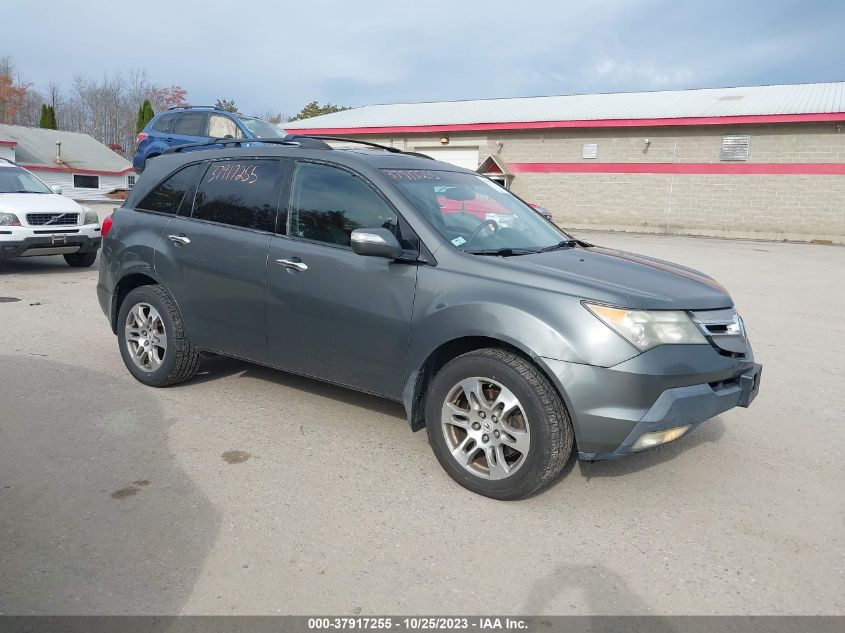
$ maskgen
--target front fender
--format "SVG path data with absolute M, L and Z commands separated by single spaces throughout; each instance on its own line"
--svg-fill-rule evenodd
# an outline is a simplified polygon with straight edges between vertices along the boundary
M 439 267 L 420 267 L 413 317 L 406 374 L 419 370 L 432 352 L 445 343 L 461 337 L 481 336 L 502 341 L 519 349 L 532 358 L 542 357 L 565 361 L 608 367 L 632 358 L 639 352 L 589 312 L 581 303 L 581 298 L 536 285 L 529 285 L 518 280 L 508 282 L 471 272 Z
M 403 399 L 412 429 L 418 429 L 419 409 L 429 377 L 427 367 L 429 360 L 438 354 L 438 363 L 447 360 L 439 356 L 440 349 L 463 350 L 477 346 L 501 342 L 519 350 L 547 371 L 543 359 L 552 359 L 587 365 L 609 367 L 636 356 L 639 352 L 584 308 L 580 298 L 536 285 L 529 285 L 518 280 L 507 282 L 469 271 L 437 266 L 420 268 L 409 342 Z M 458 345 L 444 347 L 452 342 Z
M 468 337 L 482 337 L 501 341 L 520 350 L 530 357 L 543 355 L 536 350 L 548 350 L 556 358 L 571 360 L 573 356 L 572 346 L 565 334 L 540 318 L 514 306 L 481 302 L 470 302 L 454 305 L 441 304 L 424 314 L 415 317 L 412 328 L 408 365 L 412 370 L 419 370 L 433 351 L 450 341 Z

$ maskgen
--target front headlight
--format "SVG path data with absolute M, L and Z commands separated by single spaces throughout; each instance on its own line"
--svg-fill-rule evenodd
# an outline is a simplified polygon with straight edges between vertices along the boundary
M 644 351 L 662 344 L 707 344 L 706 339 L 685 311 L 640 310 L 629 310 L 587 303 L 582 304 L 608 326 L 639 349 Z
M 20 220 L 15 214 L 11 213 L 0 213 L 0 226 L 21 226 Z
M 87 207 L 82 206 L 85 212 L 84 215 L 84 224 L 99 224 L 99 218 L 96 212 Z

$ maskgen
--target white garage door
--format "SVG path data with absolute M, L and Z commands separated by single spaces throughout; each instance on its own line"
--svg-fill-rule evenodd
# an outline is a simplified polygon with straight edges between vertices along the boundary
M 430 148 L 422 147 L 415 150 L 419 152 L 428 155 L 435 159 L 461 167 L 473 170 L 477 169 L 479 165 L 479 151 L 478 147 L 444 147 Z

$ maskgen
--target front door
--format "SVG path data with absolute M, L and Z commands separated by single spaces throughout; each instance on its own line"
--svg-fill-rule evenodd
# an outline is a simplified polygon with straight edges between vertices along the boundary
M 261 362 L 266 360 L 267 337 L 265 304 L 266 298 L 267 257 L 277 211 L 281 168 L 278 160 L 249 159 L 210 162 L 202 175 L 192 205 L 186 205 L 189 217 L 175 216 L 167 225 L 156 252 L 156 270 L 162 281 L 174 297 L 180 309 L 188 336 L 196 347 Z
M 289 370 L 397 399 L 401 398 L 417 271 L 415 264 L 399 263 L 381 258 L 359 256 L 350 249 L 350 236 L 352 229 L 382 227 L 397 231 L 398 217 L 395 211 L 375 189 L 358 175 L 339 166 L 304 161 L 295 163 L 286 224 L 286 235 L 275 235 L 271 241 L 268 262 L 268 335 L 270 363 Z

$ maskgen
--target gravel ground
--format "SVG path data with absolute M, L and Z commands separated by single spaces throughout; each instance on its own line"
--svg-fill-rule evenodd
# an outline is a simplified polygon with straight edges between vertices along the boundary
M 845 475 L 843 467 L 845 248 L 789 244 L 592 233 L 581 235 L 590 241 L 673 260 L 711 273 L 731 290 L 765 370 L 761 393 L 751 409 L 733 409 L 672 444 L 616 462 L 569 465 L 564 476 L 546 492 L 523 502 L 502 503 L 476 496 L 454 484 L 438 466 L 422 433 L 411 435 L 395 403 L 237 361 L 213 358 L 190 384 L 162 390 L 146 388 L 129 377 L 95 297 L 96 269 L 72 270 L 58 257 L 0 262 L 0 296 L 19 300 L 0 303 L 0 614 L 414 614 L 845 614 Z

